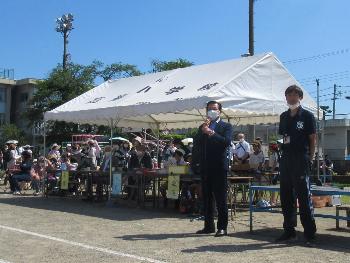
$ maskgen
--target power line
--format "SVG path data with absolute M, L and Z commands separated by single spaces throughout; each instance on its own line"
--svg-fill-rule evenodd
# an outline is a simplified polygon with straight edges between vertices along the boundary
M 298 80 L 302 81 L 311 80 L 315 81 L 313 80 L 323 78 L 325 77 L 328 77 L 341 74 L 339 75 L 349 74 L 349 70 L 345 70 L 345 71 L 336 72 L 324 74 L 316 76 L 310 77 L 301 78 Z
M 350 85 L 337 85 L 337 87 L 342 89 L 346 88 L 350 88 Z M 335 88 L 333 87 L 327 87 L 329 88 L 324 88 L 319 90 L 320 92 L 323 91 L 329 90 Z M 317 92 L 318 91 L 313 91 L 309 92 L 309 94 L 313 94 Z
M 333 89 L 333 87 L 329 87 L 327 88 L 322 89 L 318 90 L 321 92 L 321 91 L 325 91 L 328 90 Z M 338 88 L 350 88 L 350 84 L 349 86 L 339 85 L 340 86 L 337 85 Z M 309 94 L 313 94 L 317 92 L 318 91 L 312 91 L 310 92 L 309 93 Z
M 333 95 L 333 93 L 327 93 L 329 94 L 324 94 L 319 96 L 319 97 L 323 97 L 331 95 Z M 317 96 L 314 96 L 314 98 L 317 98 Z
M 331 102 L 331 96 L 330 98 L 325 99 L 318 101 L 321 102 Z
M 338 96 L 340 96 L 345 93 L 348 93 L 348 91 L 338 91 Z M 323 97 L 333 95 L 333 93 L 327 93 L 329 94 L 324 94 L 319 96 L 319 97 Z M 317 98 L 317 96 L 313 96 L 313 98 Z M 334 87 L 331 88 L 334 89 Z M 338 85 L 337 88 L 339 87 Z
M 339 55 L 343 55 L 349 52 L 350 50 L 349 48 L 344 48 L 346 49 L 337 50 L 329 52 L 316 55 L 308 57 L 300 58 L 292 60 L 285 61 L 282 63 L 287 64 L 292 64 L 304 62 L 317 60 L 333 56 Z
M 332 77 L 319 78 L 319 80 L 322 80 L 324 82 L 332 82 L 341 80 L 348 79 L 350 76 L 349 74 L 345 74 L 343 75 L 339 75 Z M 302 81 L 298 81 L 301 83 L 305 85 L 306 84 L 310 84 L 315 83 L 315 78 L 314 80 Z
M 329 88 L 320 89 L 319 91 L 322 92 L 320 91 L 325 91 L 331 89 L 333 89 L 333 87 L 329 87 Z M 309 94 L 317 93 L 317 91 L 312 91 L 308 93 L 311 93 Z
M 334 119 L 335 109 L 335 104 L 336 100 L 339 100 L 348 99 L 343 97 L 344 94 L 350 93 L 350 90 L 344 90 L 344 88 L 346 88 L 350 87 L 350 85 L 338 85 L 334 84 L 334 85 L 335 86 L 322 89 L 323 91 L 326 90 L 332 89 L 334 90 L 333 93 L 330 93 L 319 95 L 319 99 L 321 97 L 322 97 L 321 101 L 320 99 L 317 101 L 320 103 L 330 104 L 331 101 L 333 105 L 333 117 Z M 314 99 L 318 98 L 315 96 L 313 96 Z M 340 89 L 341 87 L 341 91 Z

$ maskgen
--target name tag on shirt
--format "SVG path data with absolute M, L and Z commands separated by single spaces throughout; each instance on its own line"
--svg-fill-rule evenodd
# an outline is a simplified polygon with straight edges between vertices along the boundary
M 283 144 L 290 144 L 290 136 L 285 136 L 283 139 Z

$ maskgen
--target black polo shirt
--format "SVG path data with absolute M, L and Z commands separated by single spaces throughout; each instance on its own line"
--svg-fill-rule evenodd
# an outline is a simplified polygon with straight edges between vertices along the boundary
M 289 136 L 290 138 L 290 144 L 283 144 L 282 149 L 284 153 L 309 155 L 310 151 L 309 146 L 310 144 L 309 135 L 316 133 L 316 122 L 314 117 L 312 113 L 306 110 L 301 107 L 300 106 L 296 115 L 292 117 L 290 114 L 290 110 L 284 112 L 280 115 L 279 134 L 284 137 Z

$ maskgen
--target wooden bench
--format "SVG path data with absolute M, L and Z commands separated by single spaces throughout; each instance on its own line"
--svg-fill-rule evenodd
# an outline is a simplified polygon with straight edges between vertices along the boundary
M 337 218 L 339 215 L 339 211 L 344 210 L 342 211 L 346 211 L 346 216 L 349 217 L 350 217 L 350 205 L 343 205 L 341 206 L 336 206 L 336 214 Z M 336 229 L 339 229 L 339 219 L 336 219 Z M 347 227 L 350 227 L 350 221 L 347 221 Z

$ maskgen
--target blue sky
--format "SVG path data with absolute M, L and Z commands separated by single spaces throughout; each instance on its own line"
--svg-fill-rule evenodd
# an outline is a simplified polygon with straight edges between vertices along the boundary
M 1 0 L 0 5 L 1 15 L 0 68 L 15 68 L 15 79 L 28 77 L 43 78 L 62 60 L 62 38 L 55 30 L 55 18 L 69 12 L 75 15 L 74 28 L 70 36 L 69 50 L 75 63 L 88 64 L 97 59 L 107 64 L 120 61 L 137 65 L 143 71 L 150 71 L 150 61 L 155 58 L 165 60 L 185 58 L 197 64 L 207 63 L 239 57 L 248 50 L 248 0 L 98 0 Z M 313 96 L 316 88 L 313 78 L 320 77 L 321 96 L 321 105 L 332 105 L 331 96 L 333 84 L 350 86 L 350 0 L 256 0 L 255 5 L 255 50 L 256 54 L 268 51 L 274 52 L 281 61 L 289 61 L 286 66 Z M 350 113 L 350 100 L 345 99 L 346 95 L 350 96 L 350 87 L 341 87 L 342 96 L 337 102 L 337 113 Z

